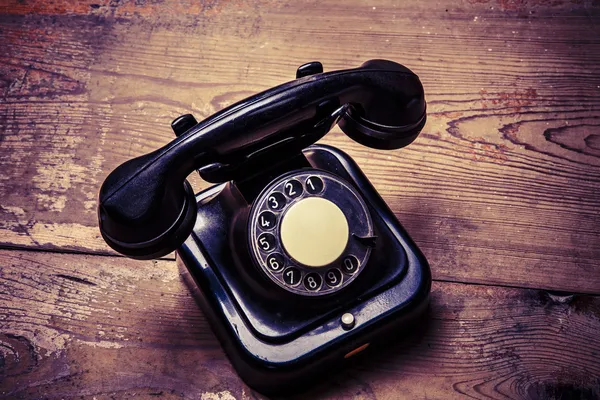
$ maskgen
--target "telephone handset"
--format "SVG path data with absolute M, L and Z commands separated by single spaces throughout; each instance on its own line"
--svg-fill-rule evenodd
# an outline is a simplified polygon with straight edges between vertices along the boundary
M 379 342 L 396 327 L 408 328 L 426 308 L 431 278 L 426 260 L 354 162 L 347 155 L 330 146 L 313 145 L 337 123 L 344 133 L 359 143 L 377 149 L 396 149 L 410 144 L 423 128 L 426 118 L 424 92 L 418 77 L 404 66 L 387 60 L 371 60 L 357 68 L 323 73 L 322 64 L 313 61 L 298 68 L 297 79 L 245 99 L 198 123 L 189 113 L 171 123 L 177 138 L 154 152 L 125 162 L 106 178 L 99 195 L 99 223 L 102 236 L 111 247 L 129 257 L 141 259 L 157 258 L 176 250 L 184 264 L 183 272 L 238 372 L 253 387 L 267 393 L 284 392 L 318 376 L 319 371 L 341 363 L 357 349 Z M 204 180 L 219 184 L 195 195 L 186 177 L 196 169 Z

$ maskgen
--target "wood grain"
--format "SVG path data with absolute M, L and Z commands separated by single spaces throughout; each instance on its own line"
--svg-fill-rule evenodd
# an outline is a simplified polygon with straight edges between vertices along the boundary
M 90 398 L 158 398 L 247 399 L 260 397 L 241 382 L 226 359 L 204 318 L 181 281 L 174 261 L 141 262 L 114 257 L 71 255 L 21 251 L 0 251 L 0 355 L 0 397 L 14 399 L 43 397 L 49 399 Z M 483 398 L 542 399 L 595 398 L 600 395 L 600 339 L 596 333 L 600 328 L 600 298 L 592 296 L 551 297 L 543 291 L 435 282 L 432 293 L 430 324 L 419 331 L 419 335 L 399 343 L 391 343 L 385 354 L 375 353 L 341 374 L 332 374 L 330 381 L 297 398 L 362 399 L 433 398 L 438 399 Z
M 420 139 L 400 152 L 379 152 L 354 144 L 337 130 L 324 139 L 355 158 L 429 258 L 436 278 L 441 279 L 600 293 L 599 162 L 600 53 L 598 2 L 503 1 L 473 1 L 447 5 L 412 2 L 345 3 L 341 8 L 326 2 L 204 2 L 195 7 L 173 3 L 135 3 L 7 2 L 2 9 L 0 39 L 7 46 L 0 58 L 4 96 L 0 108 L 1 121 L 0 242 L 3 246 L 108 253 L 96 227 L 96 195 L 103 178 L 120 163 L 170 141 L 169 120 L 188 111 L 202 118 L 239 99 L 292 78 L 295 66 L 317 58 L 329 69 L 350 67 L 370 58 L 383 57 L 400 61 L 416 71 L 425 83 L 430 119 Z M 207 186 L 195 179 L 197 189 Z
M 31 1 L 7 0 L 0 3 L 0 250 L 0 303 L 0 398 L 98 399 L 121 398 L 193 398 L 223 400 L 261 398 L 239 380 L 182 282 L 172 259 L 144 263 L 116 257 L 99 236 L 96 219 L 96 196 L 103 178 L 121 162 L 167 143 L 173 136 L 168 127 L 172 118 L 189 111 L 201 119 L 244 97 L 292 79 L 298 64 L 317 59 L 329 70 L 356 66 L 370 58 L 387 58 L 401 62 L 419 74 L 425 86 L 429 120 L 419 139 L 402 151 L 382 152 L 359 146 L 336 129 L 323 140 L 348 152 L 360 165 L 430 261 L 434 277 L 430 322 L 412 338 L 391 344 L 385 354 L 374 354 L 298 398 L 391 399 L 405 398 L 600 399 L 600 297 L 589 295 L 549 294 L 539 288 L 600 295 L 600 2 L 596 0 L 557 0 L 361 1 L 183 0 L 150 1 L 140 0 Z M 193 175 L 194 187 L 199 190 L 208 186 Z
M 436 279 L 600 293 L 600 190 L 600 142 L 598 133 L 600 102 L 600 4 L 596 1 L 553 1 L 473 0 L 449 3 L 382 1 L 370 3 L 347 1 L 342 8 L 332 2 L 209 1 L 199 2 L 43 2 L 7 1 L 0 8 L 0 40 L 5 46 L 0 58 L 2 101 L 0 105 L 0 246 L 110 254 L 97 230 L 96 195 L 104 177 L 121 162 L 165 144 L 172 138 L 168 122 L 177 115 L 191 111 L 200 119 L 246 96 L 291 79 L 298 64 L 319 58 L 328 70 L 355 66 L 370 58 L 389 58 L 403 63 L 419 74 L 425 86 L 429 109 L 429 121 L 418 141 L 401 151 L 383 152 L 360 147 L 336 130 L 323 141 L 338 146 L 355 158 L 430 260 Z M 197 190 L 207 186 L 195 178 Z

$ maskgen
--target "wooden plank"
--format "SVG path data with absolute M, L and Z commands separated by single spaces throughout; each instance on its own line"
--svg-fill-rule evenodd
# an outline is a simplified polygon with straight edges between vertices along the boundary
M 113 257 L 55 254 L 39 252 L 0 251 L 0 345 L 4 361 L 0 366 L 0 396 L 7 398 L 90 398 L 129 397 L 246 399 L 260 397 L 242 383 L 225 357 L 204 318 L 181 281 L 174 261 L 142 262 Z M 399 398 L 528 398 L 535 399 L 594 398 L 600 395 L 600 339 L 596 333 L 600 328 L 600 297 L 580 296 L 572 299 L 548 296 L 544 291 L 434 282 L 429 326 L 422 329 L 419 336 L 398 344 L 391 344 L 386 354 L 373 354 L 342 374 L 332 375 L 331 379 L 300 398 L 394 399 Z
M 202 118 L 245 96 L 291 79 L 298 64 L 314 59 L 323 61 L 327 69 L 352 67 L 367 59 L 385 57 L 404 63 L 420 75 L 425 85 L 430 117 L 423 134 L 414 144 L 399 152 L 374 151 L 353 143 L 336 130 L 323 141 L 343 149 L 354 157 L 428 257 L 438 279 L 600 293 L 600 275 L 595 272 L 600 254 L 600 215 L 598 122 L 600 74 L 599 3 L 564 1 L 434 3 L 412 1 L 399 4 L 390 0 L 371 5 L 349 0 L 341 7 L 333 2 L 257 2 L 205 2 L 183 14 L 176 3 L 124 2 L 122 6 L 101 2 L 72 5 L 68 2 L 23 4 L 9 1 L 2 10 L 0 40 L 7 47 L 0 58 L 4 96 L 0 108 L 2 140 L 0 144 L 0 246 L 109 253 L 96 227 L 96 195 L 103 178 L 121 162 L 167 143 L 173 136 L 168 127 L 171 118 L 189 111 Z M 196 178 L 196 189 L 207 187 Z

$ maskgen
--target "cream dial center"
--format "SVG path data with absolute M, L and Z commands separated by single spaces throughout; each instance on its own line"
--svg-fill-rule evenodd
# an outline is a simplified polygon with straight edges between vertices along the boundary
M 301 200 L 291 206 L 282 218 L 280 230 L 281 241 L 284 248 L 293 259 L 307 266 L 314 267 L 324 266 L 336 260 L 345 250 L 349 237 L 349 229 L 346 217 L 339 207 L 331 201 L 317 197 L 310 197 Z

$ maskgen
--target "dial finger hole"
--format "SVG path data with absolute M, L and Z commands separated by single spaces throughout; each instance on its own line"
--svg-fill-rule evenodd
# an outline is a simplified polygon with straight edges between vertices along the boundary
M 273 213 L 269 211 L 264 211 L 259 215 L 259 219 L 258 224 L 263 230 L 271 230 L 275 228 L 277 220 L 277 218 L 274 213 Z
M 269 255 L 266 260 L 268 266 L 270 270 L 274 272 L 278 272 L 282 271 L 285 266 L 285 262 L 284 258 L 281 254 L 277 253 L 272 253 L 274 254 Z
M 294 267 L 289 267 L 284 271 L 283 275 L 283 279 L 286 284 L 290 286 L 297 286 L 300 282 L 301 278 L 301 274 L 300 270 Z
M 311 176 L 307 178 L 305 183 L 307 192 L 311 194 L 316 194 L 320 193 L 323 189 L 324 184 L 323 183 L 322 179 L 316 176 Z
M 266 233 L 262 233 L 258 238 L 258 247 L 265 252 L 269 252 L 275 249 L 276 243 L 276 239 L 272 234 Z
M 292 199 L 301 196 L 303 192 L 303 188 L 301 183 L 297 180 L 293 179 L 288 181 L 284 184 L 284 191 L 287 196 Z
M 320 289 L 322 285 L 322 279 L 320 275 L 316 273 L 308 273 L 304 278 L 304 286 L 307 290 L 312 291 L 316 291 Z
M 340 285 L 342 281 L 342 274 L 340 270 L 336 268 L 331 269 L 326 272 L 325 276 L 325 280 L 326 284 L 330 287 L 336 287 Z
M 286 204 L 286 200 L 284 195 L 278 192 L 275 192 L 268 196 L 267 201 L 268 206 L 271 210 L 278 211 L 284 208 L 285 204 Z
M 353 274 L 357 271 L 359 266 L 359 262 L 357 258 L 354 256 L 350 255 L 345 257 L 344 258 L 342 262 L 342 269 L 345 273 L 349 274 Z

